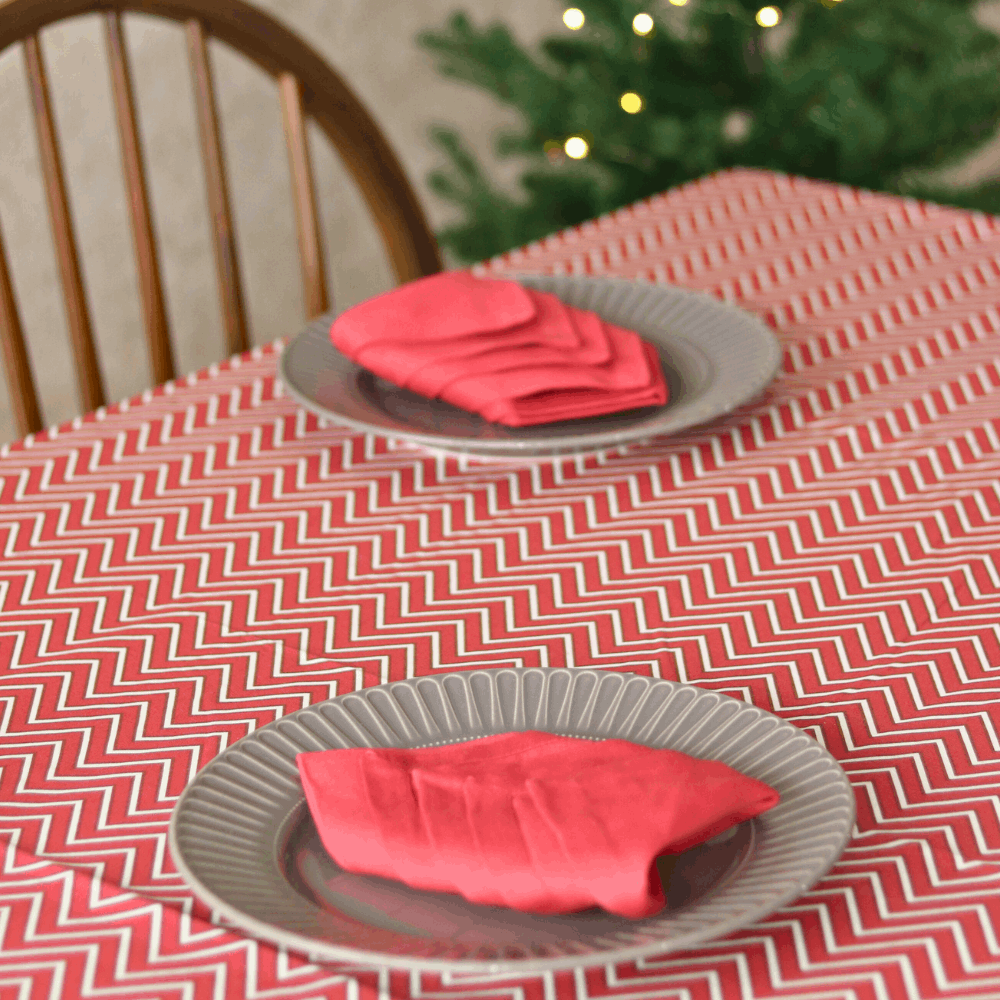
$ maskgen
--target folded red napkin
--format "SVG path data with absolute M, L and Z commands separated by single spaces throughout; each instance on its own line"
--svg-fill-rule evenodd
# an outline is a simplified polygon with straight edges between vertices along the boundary
M 780 797 L 771 788 L 722 764 L 616 739 L 593 741 L 537 732 L 516 732 L 439 747 L 415 749 L 343 749 L 299 754 L 297 762 L 309 808 L 324 846 L 335 861 L 348 871 L 397 879 L 418 889 L 458 893 L 473 902 L 541 913 L 571 912 L 596 905 L 627 918 L 650 916 L 666 902 L 654 862 L 660 854 L 681 852 L 775 805 Z
M 667 389 L 657 352 L 631 331 L 606 323 L 595 313 L 569 306 L 552 294 L 534 291 L 509 280 L 477 278 L 466 272 L 447 272 L 417 280 L 348 309 L 333 322 L 330 335 L 336 347 L 358 364 L 395 383 L 430 398 L 440 398 L 497 422 L 515 426 L 598 415 L 667 402 Z

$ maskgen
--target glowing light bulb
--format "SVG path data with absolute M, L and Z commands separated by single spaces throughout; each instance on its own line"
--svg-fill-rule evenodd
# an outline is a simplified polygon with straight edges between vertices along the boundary
M 573 159 L 583 159 L 588 155 L 590 147 L 586 140 L 580 136 L 572 136 L 566 140 L 563 147 L 567 156 Z
M 564 10 L 562 17 L 565 26 L 571 30 L 578 30 L 582 28 L 585 23 L 585 15 L 579 8 L 571 7 Z
M 633 30 L 637 35 L 646 36 L 653 30 L 654 24 L 653 18 L 647 13 L 639 13 L 634 18 L 632 24 Z
M 642 110 L 644 106 L 644 102 L 641 96 L 634 92 L 626 92 L 621 95 L 620 101 L 620 105 L 624 111 L 630 114 L 636 114 Z
M 781 21 L 782 15 L 779 8 L 772 6 L 765 6 L 758 11 L 756 15 L 756 20 L 759 25 L 763 27 L 771 27 L 775 26 Z
M 683 6 L 687 4 L 688 0 L 670 0 L 670 3 L 675 6 Z

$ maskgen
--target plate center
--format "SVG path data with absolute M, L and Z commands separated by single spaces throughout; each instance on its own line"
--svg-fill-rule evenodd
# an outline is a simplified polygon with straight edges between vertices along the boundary
M 342 870 L 325 851 L 305 803 L 287 821 L 287 837 L 277 859 L 294 890 L 324 909 L 383 930 L 426 938 L 446 938 L 465 945 L 498 947 L 555 945 L 579 937 L 614 933 L 640 924 L 596 908 L 566 915 L 535 915 L 506 908 L 475 905 L 456 895 L 417 890 L 390 879 L 355 874 Z M 746 822 L 704 844 L 678 855 L 661 857 L 656 862 L 667 895 L 667 907 L 655 919 L 696 902 L 738 872 L 752 854 L 754 839 L 753 822 Z

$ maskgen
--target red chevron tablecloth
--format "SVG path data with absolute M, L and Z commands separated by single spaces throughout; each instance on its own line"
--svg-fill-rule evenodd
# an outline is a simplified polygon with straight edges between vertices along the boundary
M 754 171 L 716 175 L 489 263 L 487 270 L 609 274 L 703 288 L 766 317 L 785 346 L 784 369 L 765 395 L 719 421 L 677 436 L 590 456 L 518 464 L 445 457 L 317 421 L 284 397 L 274 378 L 277 344 L 7 448 L 0 460 L 0 1000 L 55 998 L 485 998 L 507 1000 L 808 998 L 812 1000 L 1000 997 L 1000 826 L 998 714 L 1000 595 L 1000 219 Z M 857 834 L 834 870 L 807 895 L 762 923 L 688 953 L 515 981 L 367 972 L 320 966 L 216 924 L 179 879 L 165 845 L 169 811 L 183 787 L 224 746 L 284 713 L 338 693 L 413 675 L 500 665 L 637 671 L 706 686 L 764 706 L 812 734 L 842 762 L 858 794 Z

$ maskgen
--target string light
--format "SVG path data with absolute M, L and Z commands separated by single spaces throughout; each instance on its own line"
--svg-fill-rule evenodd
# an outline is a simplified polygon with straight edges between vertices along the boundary
M 564 10 L 562 17 L 565 26 L 571 30 L 578 30 L 582 28 L 585 23 L 585 15 L 579 8 L 571 7 Z
M 687 4 L 688 0 L 670 0 L 670 3 L 675 6 L 683 6 Z
M 636 114 L 642 110 L 644 106 L 643 98 L 635 92 L 626 92 L 621 95 L 620 101 L 620 105 L 624 111 L 630 114 Z
M 737 143 L 741 142 L 747 138 L 752 128 L 753 118 L 747 111 L 740 109 L 734 109 L 725 116 L 722 125 L 722 132 L 724 137 L 731 142 Z
M 588 155 L 590 147 L 587 141 L 582 136 L 572 136 L 566 140 L 563 147 L 566 155 L 573 159 L 583 159 Z
M 633 19 L 632 23 L 633 31 L 640 36 L 646 36 L 653 30 L 654 24 L 653 18 L 647 13 L 638 13 Z
M 773 6 L 766 6 L 757 11 L 756 20 L 759 25 L 763 27 L 773 27 L 780 23 L 782 16 L 780 9 Z

